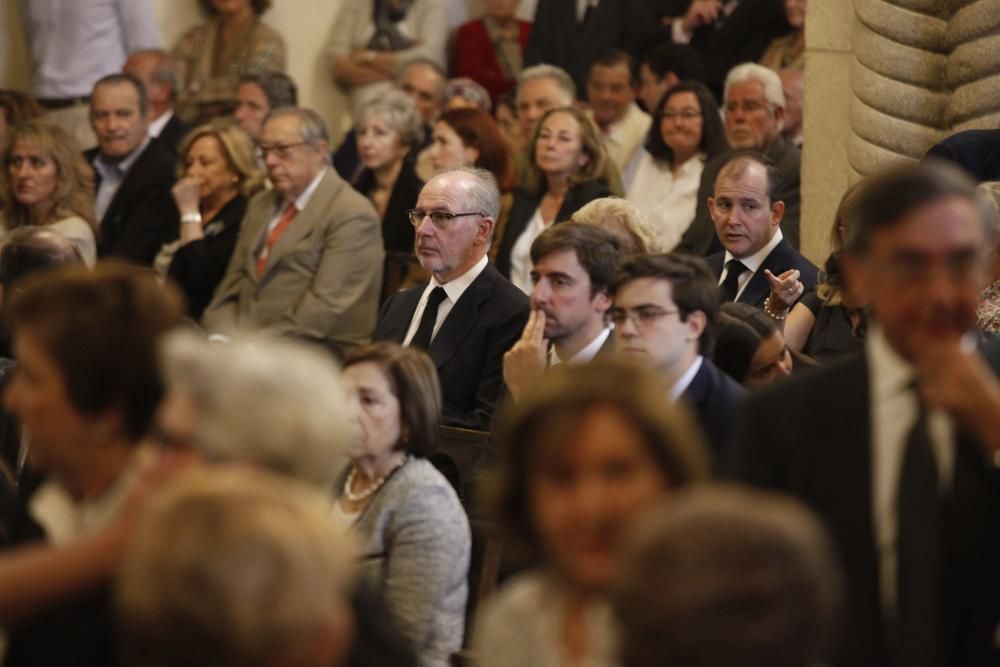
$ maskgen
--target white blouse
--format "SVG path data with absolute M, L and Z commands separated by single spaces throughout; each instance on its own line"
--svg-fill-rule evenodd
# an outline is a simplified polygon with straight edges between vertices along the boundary
M 533 265 L 530 256 L 530 248 L 535 239 L 550 226 L 551 222 L 547 223 L 542 218 L 540 207 L 535 213 L 511 249 L 510 266 L 510 281 L 529 296 L 532 290 L 531 272 Z
M 635 205 L 643 214 L 646 220 L 653 228 L 664 252 L 672 250 L 678 243 L 695 216 L 698 192 L 706 156 L 700 152 L 682 164 L 675 178 L 669 163 L 654 158 L 643 148 L 635 176 L 626 193 L 626 199 Z

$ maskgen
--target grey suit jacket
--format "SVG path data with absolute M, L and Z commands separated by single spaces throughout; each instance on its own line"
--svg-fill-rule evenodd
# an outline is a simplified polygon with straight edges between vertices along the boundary
M 462 645 L 468 594 L 467 580 L 471 547 L 471 536 L 468 519 L 455 491 L 444 476 L 427 459 L 412 459 L 392 474 L 358 518 L 353 528 L 360 549 L 362 577 L 382 591 L 401 633 L 417 648 L 422 666 L 448 667 L 450 654 L 459 651 Z M 335 483 L 336 495 L 342 495 L 346 469 Z
M 376 321 L 384 255 L 379 218 L 369 201 L 328 168 L 307 206 L 294 219 L 272 249 L 263 276 L 257 277 L 256 262 L 268 225 L 281 203 L 280 195 L 272 190 L 259 193 L 250 201 L 230 263 L 203 317 L 204 327 L 214 331 L 244 328 L 294 336 L 326 344 L 341 356 L 353 347 L 369 342 Z

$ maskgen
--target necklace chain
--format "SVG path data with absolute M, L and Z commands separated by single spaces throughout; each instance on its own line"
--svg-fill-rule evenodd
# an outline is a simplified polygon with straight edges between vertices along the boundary
M 355 492 L 351 490 L 357 469 L 356 466 L 352 466 L 344 485 L 344 494 L 349 501 L 354 502 L 359 502 L 368 498 L 380 489 L 386 481 L 389 475 L 407 462 L 409 456 L 404 456 L 400 463 L 395 466 L 385 475 L 380 476 L 371 486 L 359 492 Z

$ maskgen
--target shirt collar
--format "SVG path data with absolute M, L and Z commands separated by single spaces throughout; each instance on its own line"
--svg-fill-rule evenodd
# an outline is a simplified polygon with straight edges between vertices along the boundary
M 466 289 L 470 286 L 486 267 L 488 259 L 485 254 L 476 264 L 460 276 L 444 284 L 439 283 L 432 275 L 430 282 L 429 291 L 439 286 L 443 288 L 449 300 L 452 304 L 456 303 Z
M 320 183 L 325 175 L 328 168 L 324 167 L 301 194 L 294 200 L 294 204 L 299 212 L 303 211 L 306 207 L 314 194 Z
M 631 121 L 633 116 L 644 113 L 635 103 L 631 103 L 623 115 L 619 120 L 609 124 L 608 128 L 605 134 L 606 138 L 616 142 L 620 143 L 625 126 Z
M 147 134 L 151 137 L 159 137 L 166 125 L 173 118 L 174 114 L 172 110 L 169 110 L 151 122 L 149 124 Z
M 743 258 L 738 259 L 747 269 L 753 273 L 757 272 L 765 259 L 778 244 L 782 241 L 783 237 L 782 231 L 779 227 L 769 242 L 754 254 Z M 723 266 L 726 266 L 731 259 L 736 259 L 727 249 L 724 259 Z
M 605 327 L 601 331 L 589 344 L 580 350 L 568 360 L 564 362 L 560 359 L 554 345 L 550 348 L 550 365 L 556 365 L 566 363 L 571 365 L 587 363 L 593 359 L 605 343 L 611 331 L 611 327 Z
M 676 401 L 687 389 L 690 385 L 700 369 L 703 363 L 703 356 L 699 354 L 695 360 L 684 374 L 671 388 L 669 394 L 670 401 Z
M 151 140 L 147 134 L 140 146 L 125 158 L 117 162 L 113 162 L 106 160 L 103 154 L 98 152 L 97 156 L 94 161 L 94 167 L 98 170 L 102 177 L 106 178 L 108 173 L 115 173 L 119 175 L 124 176 L 147 148 Z

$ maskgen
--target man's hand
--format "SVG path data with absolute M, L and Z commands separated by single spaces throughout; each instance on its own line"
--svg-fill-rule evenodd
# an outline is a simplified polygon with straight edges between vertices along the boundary
M 804 285 L 799 280 L 800 274 L 799 270 L 793 269 L 788 270 L 777 276 L 765 268 L 764 273 L 771 285 L 770 304 L 771 308 L 776 310 L 779 315 L 792 308 L 804 291 Z
M 541 376 L 547 365 L 548 340 L 544 338 L 546 318 L 542 310 L 532 310 L 521 337 L 510 350 L 505 353 L 503 360 L 503 375 L 506 385 L 515 401 Z
M 921 394 L 926 405 L 949 413 L 966 429 L 976 434 L 986 450 L 984 454 L 994 460 L 1000 449 L 1000 381 L 976 350 L 967 350 L 957 341 L 929 346 L 921 352 L 916 362 Z
M 720 16 L 722 9 L 722 4 L 721 0 L 693 0 L 690 5 L 686 14 L 683 19 L 683 27 L 686 33 L 690 35 L 702 26 L 712 25 Z

